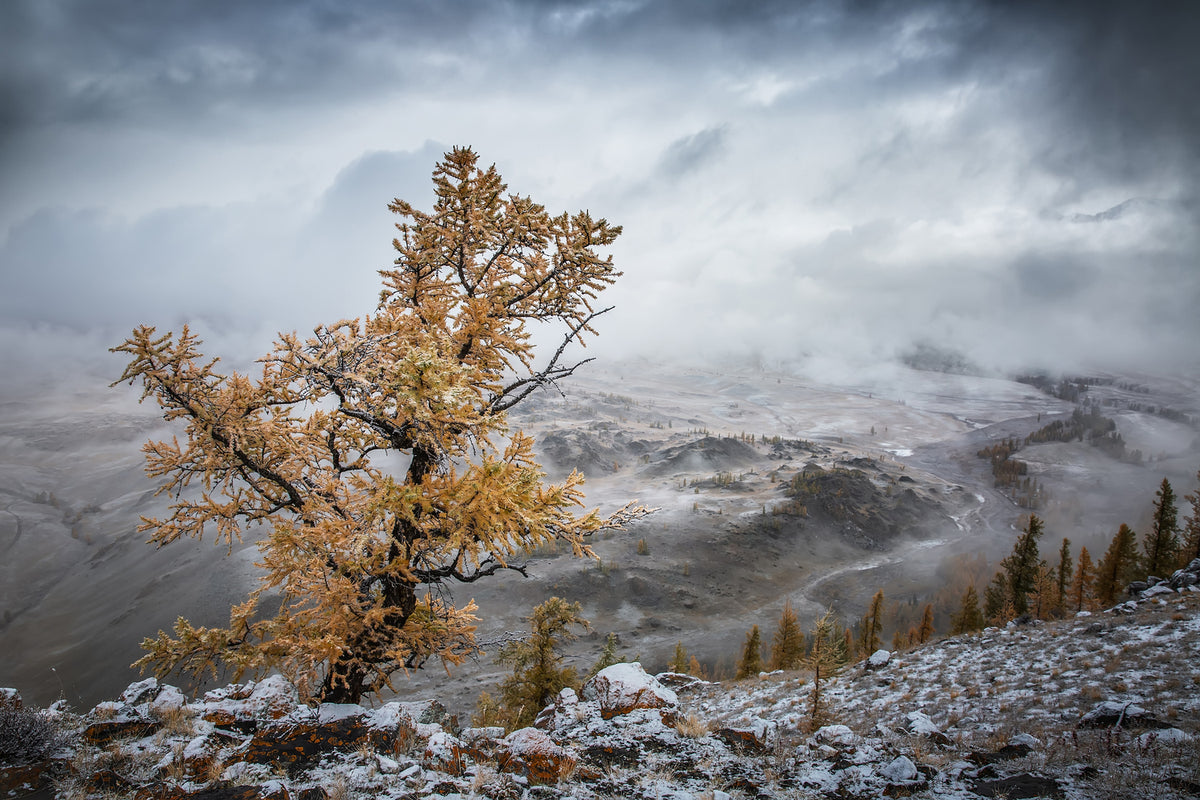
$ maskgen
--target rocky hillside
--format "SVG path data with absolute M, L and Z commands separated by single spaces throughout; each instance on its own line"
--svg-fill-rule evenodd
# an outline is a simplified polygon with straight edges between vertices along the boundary
M 566 689 L 533 726 L 505 735 L 501 729 L 467 727 L 436 702 L 390 702 L 375 708 L 341 705 L 303 706 L 282 677 L 223 687 L 194 700 L 152 679 L 135 683 L 119 698 L 79 715 L 59 705 L 43 712 L 23 707 L 14 689 L 0 697 L 0 792 L 11 796 L 178 798 L 567 798 L 852 798 L 905 797 L 1190 798 L 1200 796 L 1200 597 L 1200 562 L 1110 610 L 1053 623 L 1012 624 L 894 654 L 881 651 L 822 685 L 826 708 L 815 721 L 811 713 L 812 675 L 776 672 L 738 683 L 710 683 L 671 673 L 648 676 L 638 664 L 619 664 L 602 671 L 577 693 Z

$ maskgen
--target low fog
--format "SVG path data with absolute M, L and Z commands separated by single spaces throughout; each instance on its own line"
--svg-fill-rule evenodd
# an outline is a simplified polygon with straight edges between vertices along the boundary
M 275 333 L 366 313 L 374 306 L 378 268 L 389 265 L 393 196 L 429 206 L 432 165 L 448 147 L 469 143 L 519 191 L 556 210 L 585 208 L 626 228 L 612 251 L 625 276 L 606 298 L 615 304 L 593 354 L 698 361 L 714 356 L 817 363 L 853 372 L 928 342 L 958 353 L 981 370 L 1195 370 L 1198 336 L 1197 179 L 1196 12 L 1178 4 L 856 4 L 526 3 L 356 4 L 335 11 L 320 4 L 174 4 L 14 2 L 0 10 L 0 146 L 0 332 L 8 389 L 61 371 L 110 377 L 120 370 L 105 351 L 141 322 L 172 330 L 189 321 L 221 353 L 243 360 L 264 353 Z

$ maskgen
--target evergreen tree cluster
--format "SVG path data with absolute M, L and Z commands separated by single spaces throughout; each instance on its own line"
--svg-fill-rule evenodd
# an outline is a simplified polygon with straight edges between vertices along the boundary
M 1026 444 L 1054 442 L 1089 441 L 1116 432 L 1116 423 L 1112 419 L 1101 415 L 1097 406 L 1091 406 L 1089 412 L 1077 407 L 1068 420 L 1055 420 L 1038 430 L 1028 435 L 1025 440 Z
M 1046 489 L 1035 479 L 1028 475 L 1028 463 L 1011 457 L 1021 449 L 1021 443 L 1015 438 L 1008 438 L 977 451 L 977 456 L 990 462 L 996 488 L 1003 490 L 1022 508 L 1037 509 L 1046 501 Z

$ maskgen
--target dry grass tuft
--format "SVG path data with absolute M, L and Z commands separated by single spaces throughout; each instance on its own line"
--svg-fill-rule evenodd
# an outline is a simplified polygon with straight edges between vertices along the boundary
M 710 728 L 708 723 L 700 718 L 694 713 L 690 713 L 686 715 L 678 717 L 675 723 L 675 730 L 682 736 L 698 739 L 708 735 Z

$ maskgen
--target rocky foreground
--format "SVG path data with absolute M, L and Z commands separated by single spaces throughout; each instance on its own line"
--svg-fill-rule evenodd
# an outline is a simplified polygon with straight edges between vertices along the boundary
M 672 673 L 648 676 L 636 662 L 605 668 L 577 693 L 566 689 L 531 727 L 506 734 L 501 729 L 464 727 L 436 701 L 387 703 L 374 708 L 351 705 L 301 706 L 294 689 L 279 676 L 217 689 L 196 700 L 151 678 L 131 685 L 120 698 L 78 715 L 58 705 L 44 711 L 23 708 L 14 689 L 0 697 L 0 795 L 21 796 L 171 798 L 581 798 L 917 798 L 1200 798 L 1200 601 L 1198 560 L 1188 574 L 1152 587 L 1116 608 L 1055 623 L 1015 625 L 935 642 L 904 653 L 880 652 L 822 685 L 827 708 L 815 721 L 811 712 L 812 677 L 804 673 L 773 673 L 737 683 L 711 683 Z

